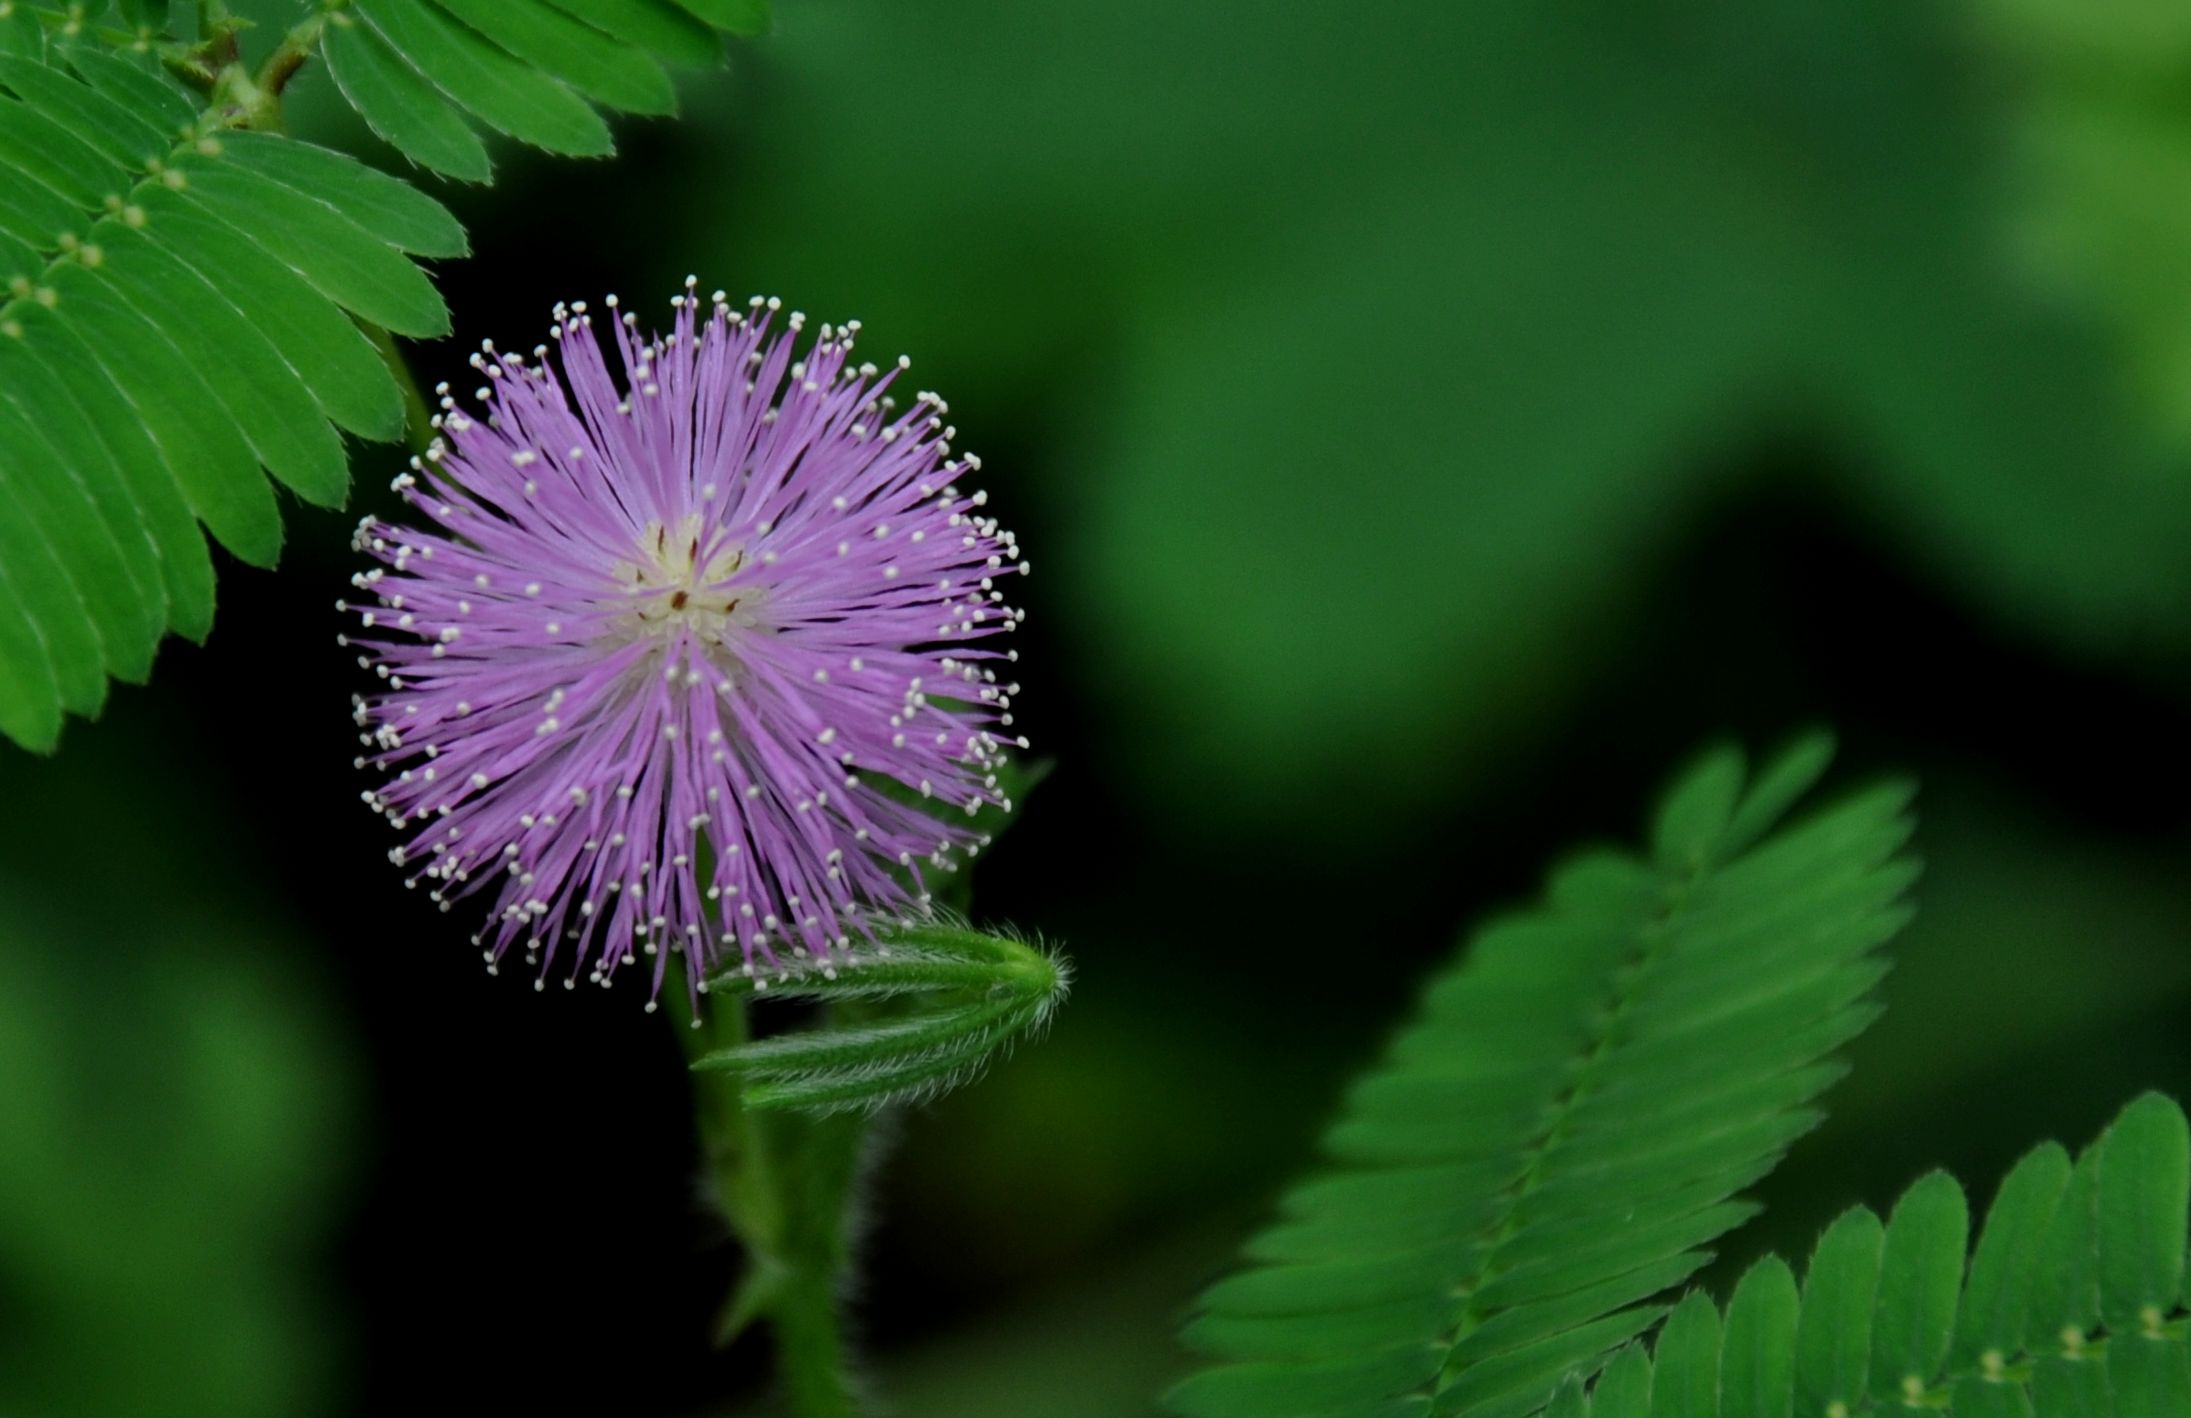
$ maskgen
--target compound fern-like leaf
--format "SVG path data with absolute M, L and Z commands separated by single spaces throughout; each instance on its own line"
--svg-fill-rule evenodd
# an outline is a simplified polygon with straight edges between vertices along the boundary
M 446 331 L 448 314 L 428 280 L 386 236 L 396 217 L 419 248 L 448 251 L 455 225 L 436 203 L 337 154 L 271 135 L 234 134 L 167 81 L 125 59 L 78 45 L 0 57 L 0 263 L 8 268 L 0 321 L 0 555 L 0 731 L 33 748 L 52 745 L 65 712 L 97 713 L 109 678 L 143 681 L 165 630 L 202 638 L 212 619 L 212 575 L 198 523 L 245 561 L 269 564 L 281 548 L 281 520 L 266 473 L 314 503 L 338 505 L 347 492 L 346 454 L 330 419 L 366 436 L 395 437 L 404 424 L 395 382 L 352 318 L 424 335 Z M 362 222 L 322 193 L 369 193 Z
M 214 580 L 206 533 L 246 563 L 272 565 L 284 539 L 274 481 L 314 505 L 340 506 L 349 491 L 345 435 L 392 441 L 406 428 L 405 397 L 375 341 L 379 332 L 429 339 L 449 332 L 449 313 L 418 261 L 465 254 L 463 230 L 432 197 L 343 155 L 251 127 L 272 117 L 270 79 L 321 54 L 367 122 L 410 158 L 451 176 L 486 180 L 490 160 L 474 124 L 562 153 L 608 153 L 611 137 L 598 108 L 664 114 L 675 100 L 663 63 L 720 63 L 723 33 L 766 28 L 763 0 L 318 0 L 255 81 L 218 34 L 189 47 L 166 36 L 170 6 L 150 0 L 108 5 L 0 4 L 0 734 L 37 750 L 54 746 L 67 716 L 99 713 L 111 679 L 142 683 L 167 632 L 202 640 L 213 621 Z
M 2184 1305 L 2186 1223 L 2191 1217 L 2191 1129 L 2177 1103 L 2152 1093 L 2132 1103 L 2075 1164 L 2052 1142 L 2027 1155 L 2001 1184 L 1966 1266 L 1964 1247 L 1967 1207 L 1960 1184 L 1936 1172 L 1908 1189 L 1885 1224 L 1861 1206 L 1839 1218 L 1820 1239 L 1798 1302 L 1791 1272 L 1777 1257 L 1760 1261 L 1742 1278 L 1727 1308 L 1717 1355 L 1702 1353 L 1709 1302 L 1691 1293 L 1661 1331 L 1651 1352 L 1633 1343 L 1590 1390 L 1578 1372 L 1548 1383 L 1543 1399 L 1566 1418 L 1617 1418 L 1635 1412 L 1634 1393 L 1648 1394 L 1652 1418 L 1790 1418 L 1794 1415 L 1933 1415 L 1937 1418 L 2066 1418 L 2070 1415 L 2172 1418 L 2191 1413 L 2191 1318 Z
M 1587 1377 L 1669 1311 L 1668 1295 L 1709 1258 L 1711 1243 L 1753 1210 L 1735 1198 L 1819 1118 L 1811 1103 L 1840 1072 L 1830 1056 L 1876 1014 L 1870 991 L 1886 967 L 1876 951 L 1903 924 L 1914 867 L 1901 854 L 1910 829 L 1905 787 L 1873 789 L 1789 827 L 1779 821 L 1824 770 L 1830 748 L 1812 739 L 1748 778 L 1734 752 L 1715 753 L 1677 783 L 1658 815 L 1649 856 L 1604 850 L 1555 872 L 1542 907 L 1481 929 L 1324 1138 L 1331 1166 L 1286 1194 L 1279 1221 L 1248 1244 L 1249 1268 L 1209 1290 L 1186 1337 L 1217 1361 L 1170 1394 L 1171 1410 L 1197 1418 L 1535 1414 L 1570 1373 Z M 1683 1319 L 1684 1384 L 1702 1384 L 1702 1352 L 1723 1342 L 1717 1319 Z M 1784 1311 L 1768 1301 L 1737 1330 L 1749 1347 Z M 1775 1353 L 1753 1355 L 1753 1387 L 1778 1382 Z M 1928 1311 L 1910 1318 L 1913 1341 L 1934 1342 Z

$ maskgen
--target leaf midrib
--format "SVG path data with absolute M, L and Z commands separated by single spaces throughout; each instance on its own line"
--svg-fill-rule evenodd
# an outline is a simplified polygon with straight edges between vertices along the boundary
M 1548 1155 L 1564 1135 L 1572 1116 L 1591 1095 L 1603 1065 L 1638 994 L 1638 985 L 1664 954 L 1671 927 L 1703 872 L 1701 865 L 1665 885 L 1657 916 L 1641 924 L 1634 948 L 1616 970 L 1604 1007 L 1586 1036 L 1586 1048 L 1578 1053 L 1575 1079 L 1554 1103 L 1544 1128 L 1521 1154 L 1528 1160 L 1503 1209 L 1478 1233 L 1488 1242 L 1476 1267 L 1454 1287 L 1454 1298 L 1467 1302 L 1442 1343 L 1447 1356 L 1490 1316 L 1475 1313 L 1472 1298 L 1497 1275 L 1495 1268 L 1501 1246 L 1521 1230 L 1520 1210 L 1541 1183 Z M 1409 1396 L 1434 1397 L 1458 1377 L 1444 1361 L 1428 1384 Z

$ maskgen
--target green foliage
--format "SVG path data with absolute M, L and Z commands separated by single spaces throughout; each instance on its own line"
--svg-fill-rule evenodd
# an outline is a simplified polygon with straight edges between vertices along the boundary
M 1826 767 L 1828 746 L 1812 739 L 1748 777 L 1734 752 L 1712 754 L 1676 784 L 1657 816 L 1650 855 L 1596 851 L 1554 873 L 1542 907 L 1481 929 L 1324 1138 L 1332 1165 L 1286 1195 L 1280 1221 L 1249 1243 L 1250 1268 L 1208 1291 L 1187 1338 L 1219 1361 L 1172 1391 L 1171 1408 L 1196 1418 L 1430 1414 L 1517 1415 L 1538 1411 L 1567 1373 L 1590 1374 L 1669 1311 L 1663 1297 L 1708 1260 L 1710 1243 L 1752 1212 L 1731 1197 L 1764 1174 L 1819 1115 L 1808 1105 L 1840 1072 L 1830 1056 L 1877 1013 L 1869 992 L 1886 967 L 1875 951 L 1905 922 L 1907 789 L 1882 786 L 1786 827 L 1779 821 Z M 1799 1369 L 1837 1387 L 1860 1382 L 1864 1359 L 1825 1335 L 1797 1339 Z M 1683 1358 L 1683 1383 L 1700 1387 L 1720 1326 L 1694 1307 L 1666 1332 Z M 1834 1290 L 1852 1311 L 1880 1254 L 1879 1237 L 1850 1233 Z M 1731 1333 L 1779 1335 L 1789 1306 L 1762 1288 Z M 1944 1221 L 1928 1211 L 1891 1248 L 1893 1256 L 1935 1256 Z M 1897 1343 L 1928 1342 L 1936 1299 L 1897 1318 Z M 1751 1387 L 1781 1382 L 1785 1363 L 1756 1370 Z
M 2180 95 L 2180 76 L 2191 53 L 2191 11 L 2147 0 L 1977 0 L 1970 9 L 2015 90 L 2013 185 L 2018 253 L 2043 284 L 2104 319 L 2121 347 L 2139 395 L 2155 409 L 2180 446 L 2191 431 L 2191 278 L 2179 256 L 2191 227 L 2191 131 Z
M 1059 466 L 1020 495 L 1043 498 L 1067 627 L 1112 674 L 1094 686 L 1122 744 L 1118 770 L 1189 830 L 1316 832 L 1335 845 L 1436 820 L 1456 783 L 1538 753 L 1664 637 L 1667 587 L 1724 574 L 1729 507 L 1799 505 L 2018 637 L 2048 636 L 2079 654 L 2169 653 L 2191 641 L 2191 486 L 2124 398 L 2115 353 L 2005 254 L 2002 130 L 2020 99 L 1976 42 L 1966 0 L 1470 4 L 1269 7 L 1244 0 L 1127 0 L 1033 11 L 988 0 L 839 0 L 802 8 L 791 81 L 738 119 L 752 156 L 733 191 L 707 181 L 713 150 L 694 147 L 682 198 L 736 238 L 752 268 L 887 328 L 916 328 L 959 405 L 1017 413 Z M 2166 288 L 2124 271 L 2119 303 L 2182 343 L 2191 309 L 2179 226 L 2141 248 Z M 2191 206 L 2190 144 L 2156 133 L 2151 178 L 2122 181 L 2119 203 L 2155 211 Z M 2102 17 L 2134 1 L 1982 0 Z M 1145 684 L 1194 683 L 1199 712 L 1179 715 Z M 2178 30 L 2191 8 L 2149 6 Z M 1383 751 L 1358 751 L 1368 721 Z
M 551 151 L 578 156 L 603 156 L 614 149 L 609 130 L 593 106 L 648 115 L 673 112 L 676 98 L 661 62 L 709 63 L 722 57 L 716 29 L 745 34 L 765 32 L 769 18 L 766 0 L 454 0 L 330 0 L 325 6 L 324 55 L 340 89 L 374 132 L 418 163 L 458 179 L 486 181 L 492 169 L 475 125 Z
M 0 729 L 31 747 L 54 743 L 64 710 L 90 715 L 101 707 L 107 675 L 141 682 L 165 629 L 202 639 L 212 621 L 213 577 L 198 521 L 243 561 L 270 565 L 281 547 L 281 522 L 262 468 L 309 502 L 339 504 L 347 487 L 342 445 L 329 420 L 365 437 L 392 438 L 404 428 L 398 387 L 347 312 L 419 336 L 446 332 L 447 314 L 426 279 L 391 243 L 295 179 L 308 169 L 341 174 L 343 184 L 386 194 L 417 249 L 443 255 L 462 250 L 461 236 L 435 203 L 347 159 L 270 135 L 228 133 L 152 72 L 84 48 L 0 61 L 0 131 L 20 131 L 20 144 L 0 138 L 0 230 L 11 240 L 0 257 L 10 298 L 0 309 L 0 424 L 0 537 L 12 538 L 0 600 Z
M 1885 1219 L 1859 1205 L 1824 1230 L 1801 1277 L 1777 1256 L 1753 1264 L 1722 1308 L 1700 1293 L 1663 1298 L 1710 1257 L 1705 1245 L 1748 1212 L 1727 1199 L 1770 1169 L 1833 1070 L 1818 1061 L 1869 1018 L 1863 997 L 1883 967 L 1869 952 L 1897 929 L 1910 870 L 1897 854 L 1907 828 L 1896 793 L 1875 791 L 1791 828 L 1773 824 L 1825 767 L 1823 743 L 1790 751 L 1747 786 L 1732 754 L 1708 759 L 1679 782 L 1658 814 L 1651 858 L 1589 858 L 1555 875 L 1543 910 L 1482 932 L 1325 1139 L 1337 1166 L 1287 1195 L 1283 1220 L 1249 1245 L 1254 1268 L 1213 1288 L 1187 1337 L 1223 1361 L 1173 1390 L 1172 1409 L 1188 1415 L 1553 1414 L 1560 1418 L 1785 1418 L 1928 1412 L 1979 1418 L 2191 1414 L 2186 1242 L 2191 1238 L 2191 1127 L 2177 1103 L 2153 1093 L 2136 1100 L 2076 1160 L 2054 1143 L 2031 1151 L 2001 1183 L 1975 1244 L 1964 1188 L 1938 1171 L 1910 1186 Z
M 238 828 L 209 773 L 186 784 L 171 755 L 106 734 L 63 765 L 12 754 L 0 763 L 0 796 L 11 808 L 0 828 L 0 1072 L 9 1092 L 0 1125 L 0 1414 L 76 1418 L 155 1413 L 180 1418 L 306 1418 L 335 1410 L 333 1395 L 347 1392 L 343 1312 L 322 1279 L 364 1150 L 353 1144 L 361 1115 L 345 1016 L 314 964 L 319 958 L 258 863 L 238 873 Z
M 997 1053 L 1044 1023 L 1070 986 L 1070 969 L 1062 957 L 1019 941 L 948 925 L 906 927 L 851 962 L 820 966 L 805 961 L 775 973 L 765 969 L 728 971 L 710 981 L 714 996 L 787 998 L 830 1006 L 837 1013 L 831 1027 L 786 1032 L 704 1055 L 693 1066 L 738 1075 L 747 1107 L 822 1113 L 873 1109 L 939 1094 L 972 1077 Z
M 1962 1187 L 1944 1173 L 1929 1174 L 1904 1193 L 1886 1224 L 1860 1206 L 1834 1222 L 1817 1244 L 1799 1300 L 1791 1271 L 1778 1257 L 1761 1260 L 1743 1276 L 1716 1332 L 1717 1311 L 1701 1294 L 1690 1294 L 1662 1329 L 1646 1363 L 1640 1343 L 1624 1349 L 1625 1382 L 1650 1391 L 1652 1414 L 1686 1418 L 1784 1418 L 1789 1414 L 1951 1413 L 1971 1418 L 2067 1414 L 2176 1415 L 2191 1413 L 2191 1360 L 2184 1301 L 2186 1219 L 2191 1212 L 2191 1129 L 2177 1103 L 2150 1093 L 2128 1106 L 2074 1166 L 2058 1144 L 2045 1144 L 2024 1157 L 2001 1184 L 1966 1267 L 1967 1208 Z M 1631 1399 L 1609 1371 L 1586 1397 L 1580 1375 L 1566 1378 L 1549 1410 L 1568 1418 L 1599 1418 L 1632 1411 Z
M 765 26 L 766 5 L 638 0 L 329 0 L 308 13 L 256 77 L 245 70 L 226 31 L 188 45 L 159 36 L 167 5 L 124 4 L 120 31 L 67 10 L 16 5 L 0 13 L 0 460 L 0 733 L 34 749 L 52 748 L 67 714 L 96 715 L 112 678 L 142 683 L 168 630 L 202 640 L 213 621 L 214 575 L 201 527 L 245 563 L 272 565 L 284 535 L 271 479 L 312 504 L 339 507 L 349 489 L 344 433 L 375 441 L 402 437 L 408 412 L 382 333 L 429 339 L 449 332 L 448 310 L 415 259 L 465 255 L 463 230 L 434 199 L 349 157 L 261 130 L 278 120 L 278 86 L 322 44 L 339 83 L 371 125 L 412 158 L 456 177 L 488 178 L 487 152 L 465 117 L 555 152 L 608 153 L 609 133 L 591 104 L 643 113 L 670 112 L 675 96 L 655 55 L 682 62 L 720 60 L 719 28 L 750 32 Z
M 88 923 L 80 907 L 55 916 L 26 904 L 36 891 L 25 876 L 0 879 L 0 1068 L 9 1080 L 10 1104 L 0 1111 L 0 1292 L 8 1296 L 10 1321 L 0 1332 L 0 1412 L 82 1418 L 154 1412 L 185 1418 L 292 1418 L 320 1411 L 338 1361 L 335 1316 L 312 1288 L 328 1210 L 344 1173 L 340 1061 L 311 992 L 263 963 L 276 940 L 237 930 L 237 916 L 184 899 L 156 917 L 98 909 L 95 925 L 110 940 L 129 939 L 127 988 L 115 988 L 112 958 L 78 960 Z

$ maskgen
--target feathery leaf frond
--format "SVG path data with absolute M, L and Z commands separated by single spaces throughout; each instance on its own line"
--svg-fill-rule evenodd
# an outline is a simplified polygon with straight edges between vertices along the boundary
M 0 520 L 7 585 L 0 589 L 0 730 L 34 748 L 53 744 L 64 712 L 97 713 L 108 676 L 141 682 L 166 629 L 201 639 L 212 621 L 212 570 L 198 522 L 244 561 L 269 565 L 281 547 L 281 520 L 262 468 L 308 501 L 337 506 L 348 488 L 344 450 L 329 418 L 367 437 L 396 437 L 404 421 L 394 380 L 350 316 L 424 336 L 447 331 L 447 312 L 426 278 L 381 234 L 398 223 L 421 250 L 461 249 L 461 233 L 435 202 L 340 155 L 272 135 L 231 133 L 151 71 L 80 45 L 43 58 L 0 57 L 0 323 Z M 327 198 L 325 185 L 371 196 L 363 223 Z
M 2174 1101 L 2151 1093 L 2131 1103 L 2075 1163 L 2057 1143 L 2027 1153 L 2002 1182 L 1966 1266 L 1967 1206 L 1962 1187 L 1944 1173 L 1929 1174 L 1904 1193 L 1885 1224 L 1861 1206 L 1834 1221 L 1817 1245 L 1800 1293 L 1787 1263 L 1768 1256 L 1741 1277 L 1712 1349 L 1703 1340 L 1719 1312 L 1699 1293 L 1685 1298 L 1647 1356 L 1641 1343 L 1631 1343 L 1590 1392 L 1579 1372 L 1562 1380 L 1548 1411 L 1564 1418 L 1614 1418 L 1637 1411 L 1631 1393 L 1644 1393 L 1655 1418 L 1786 1418 L 1790 1415 L 1930 1414 L 1977 1418 L 2115 1414 L 2125 1418 L 2168 1418 L 2191 1413 L 2191 1322 L 2184 1305 L 2186 1221 L 2191 1215 L 2191 1129 Z
M 1186 1337 L 1218 1361 L 1172 1391 L 1170 1408 L 1191 1418 L 1439 1415 L 1496 1418 L 1539 1412 L 1568 1373 L 1589 1376 L 1670 1310 L 1666 1296 L 1709 1259 L 1711 1242 L 1752 1213 L 1734 1195 L 1766 1173 L 1819 1115 L 1810 1104 L 1841 1071 L 1830 1056 L 1876 1015 L 1870 991 L 1886 968 L 1876 951 L 1906 920 L 1908 789 L 1878 787 L 1786 827 L 1779 820 L 1823 772 L 1831 749 L 1819 738 L 1800 744 L 1748 779 L 1736 753 L 1715 753 L 1679 780 L 1658 812 L 1649 856 L 1601 850 L 1554 872 L 1542 906 L 1481 929 L 1324 1138 L 1331 1165 L 1285 1195 L 1280 1220 L 1248 1244 L 1249 1268 L 1209 1290 Z M 1677 1311 L 1669 1330 L 1683 1386 L 1701 1386 L 1705 1354 L 1725 1341 L 1717 1316 Z M 1726 1327 L 1739 1335 L 1781 1323 L 1785 1297 L 1763 1293 Z M 1752 1375 L 1753 1387 L 1778 1383 L 1777 1371 Z M 1633 1375 L 1605 1378 L 1616 1394 Z
M 112 679 L 142 683 L 166 632 L 201 641 L 213 621 L 214 579 L 205 533 L 250 564 L 272 565 L 284 535 L 272 479 L 313 505 L 341 506 L 350 480 L 343 436 L 397 440 L 407 427 L 404 394 L 370 331 L 430 339 L 449 332 L 449 312 L 416 260 L 465 255 L 464 231 L 433 198 L 348 156 L 251 127 L 271 115 L 272 94 L 213 40 L 191 47 L 164 36 L 168 5 L 135 0 L 117 7 L 10 5 L 0 15 L 0 737 L 50 750 L 68 714 L 96 715 Z M 285 39 L 274 68 L 321 53 L 367 122 L 410 158 L 448 175 L 485 180 L 491 171 L 474 122 L 560 153 L 607 153 L 610 135 L 594 105 L 637 113 L 668 113 L 675 97 L 660 62 L 720 63 L 723 32 L 765 29 L 766 0 L 318 0 Z

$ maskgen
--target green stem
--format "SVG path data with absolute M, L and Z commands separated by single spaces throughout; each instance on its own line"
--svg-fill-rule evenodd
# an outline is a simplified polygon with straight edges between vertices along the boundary
M 278 98 L 290 80 L 316 51 L 327 23 L 329 10 L 309 17 L 291 28 L 281 42 L 262 64 L 257 83 L 260 88 Z
M 769 1320 L 785 1389 L 796 1418 L 850 1418 L 859 1411 L 850 1381 L 838 1303 L 841 1275 L 851 1256 L 849 1202 L 868 1130 L 862 1117 L 758 1113 L 745 1107 L 738 1076 L 717 1070 L 690 1072 L 698 1133 L 710 1194 L 747 1253 L 747 1271 L 717 1321 L 716 1342 L 726 1344 L 759 1318 Z M 748 1038 L 745 1003 L 730 996 L 710 996 L 695 1028 L 683 990 L 673 980 L 664 990 L 670 1014 L 689 1059 L 737 1046 Z
M 778 1295 L 772 1318 L 781 1376 L 793 1412 L 801 1418 L 853 1418 L 858 1411 L 846 1374 L 846 1357 L 840 1331 L 837 1300 L 831 1277 L 800 1276 L 786 1282 Z

